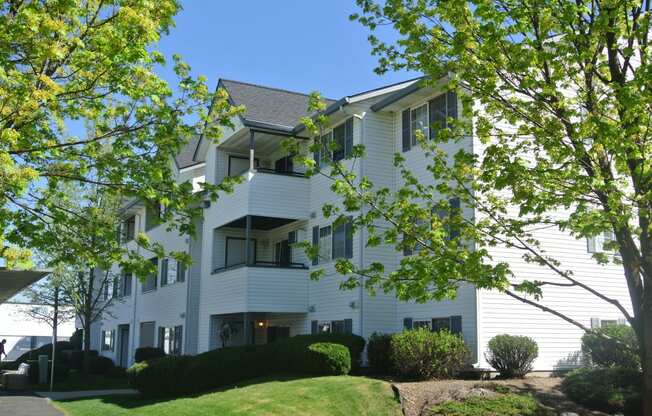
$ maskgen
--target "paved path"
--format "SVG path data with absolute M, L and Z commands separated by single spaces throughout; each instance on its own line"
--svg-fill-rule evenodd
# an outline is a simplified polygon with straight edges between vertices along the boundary
M 49 400 L 45 398 L 37 396 L 29 392 L 8 392 L 0 391 L 0 415 L 15 416 L 63 416 L 63 413 L 53 407 Z
M 39 391 L 35 392 L 36 395 L 53 400 L 63 400 L 93 397 L 115 395 L 136 395 L 140 393 L 134 389 L 107 389 L 105 390 L 72 391 L 66 392 L 59 392 Z

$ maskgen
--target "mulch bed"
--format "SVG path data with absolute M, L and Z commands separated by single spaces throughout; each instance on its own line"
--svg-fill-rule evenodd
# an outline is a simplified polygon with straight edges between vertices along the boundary
M 530 393 L 543 405 L 560 415 L 566 413 L 570 414 L 574 413 L 580 416 L 608 416 L 601 412 L 588 410 L 567 399 L 560 389 L 561 378 L 532 377 L 521 380 L 490 380 L 486 381 L 464 380 L 451 380 L 416 382 L 395 382 L 391 384 L 398 393 L 405 416 L 421 416 L 428 407 L 447 400 L 462 400 L 470 395 L 482 393 L 484 389 L 491 391 L 491 384 L 497 384 L 509 387 L 514 393 Z

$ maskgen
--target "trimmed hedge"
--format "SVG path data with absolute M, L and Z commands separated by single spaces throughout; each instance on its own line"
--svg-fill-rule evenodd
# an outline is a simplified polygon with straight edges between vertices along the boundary
M 52 358 L 52 343 L 48 343 L 50 344 L 45 344 L 38 348 L 28 351 L 24 353 L 15 360 L 15 363 L 19 364 L 31 360 L 37 360 L 39 355 L 47 355 L 49 360 L 53 359 Z M 61 352 L 67 350 L 72 350 L 74 346 L 68 341 L 57 341 L 56 348 L 56 353 L 59 358 Z
M 155 347 L 140 347 L 135 350 L 135 362 L 141 362 L 156 358 L 167 356 L 163 349 Z
M 54 378 L 55 382 L 64 381 L 67 377 L 69 373 L 69 367 L 59 361 L 55 362 L 54 374 Z M 39 368 L 39 364 L 38 360 L 29 360 L 25 362 L 30 365 L 29 372 L 28 376 L 31 384 L 38 384 Z M 49 383 L 51 370 L 52 361 L 48 360 L 48 365 L 47 379 Z
M 602 367 L 619 367 L 637 370 L 641 368 L 640 356 L 638 353 L 639 348 L 634 330 L 629 325 L 609 325 L 592 330 L 584 334 L 582 338 L 582 351 L 587 362 Z M 602 337 L 603 335 L 609 338 Z
M 249 379 L 276 373 L 302 373 L 324 375 L 338 375 L 348 373 L 351 368 L 351 349 L 361 352 L 364 347 L 364 338 L 352 335 L 337 335 L 329 336 L 320 335 L 316 336 L 300 336 L 279 340 L 271 344 L 223 348 L 210 351 L 194 356 L 168 356 L 157 358 L 134 364 L 127 372 L 134 387 L 147 397 L 170 397 L 209 390 L 237 383 Z M 324 338 L 334 342 L 323 342 Z
M 57 354 L 60 359 L 64 363 L 72 369 L 80 370 L 83 368 L 84 352 L 80 350 L 66 350 L 61 352 L 61 354 Z M 95 357 L 99 356 L 98 350 L 89 350 L 90 357 Z
M 570 372 L 564 379 L 562 383 L 562 390 L 572 400 L 591 409 L 612 413 L 622 412 L 626 415 L 642 415 L 643 379 L 642 374 L 637 370 L 621 368 L 582 368 Z
M 493 337 L 488 344 L 488 350 L 485 357 L 489 364 L 500 373 L 501 378 L 522 378 L 532 370 L 534 361 L 538 355 L 538 345 L 532 338 L 524 336 L 515 336 L 504 334 Z
M 90 357 L 89 368 L 89 372 L 92 374 L 96 374 L 100 375 L 105 374 L 114 367 L 114 362 L 110 358 L 102 356 L 98 356 L 94 357 Z
M 464 366 L 470 355 L 469 351 L 461 337 L 446 331 L 432 332 L 426 327 L 394 334 L 391 339 L 391 360 L 398 375 L 413 379 L 425 380 L 451 377 Z
M 382 374 L 389 374 L 393 369 L 391 358 L 391 343 L 392 335 L 379 333 L 374 332 L 369 338 L 367 348 L 367 356 L 370 367 L 376 372 Z

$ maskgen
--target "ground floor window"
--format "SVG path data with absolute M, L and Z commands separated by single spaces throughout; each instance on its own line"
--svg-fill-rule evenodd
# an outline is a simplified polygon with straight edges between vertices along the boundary
M 321 321 L 312 321 L 312 333 L 315 334 L 327 333 L 340 334 L 352 334 L 352 319 L 343 319 L 345 320 Z
M 102 341 L 101 350 L 104 351 L 114 351 L 115 331 L 115 330 L 104 331 L 104 329 L 101 333 Z
M 181 325 L 173 327 L 159 327 L 159 332 L 158 347 L 164 350 L 166 354 L 171 355 L 180 355 L 182 351 L 182 327 Z
M 447 317 L 443 318 L 433 318 L 431 322 L 431 330 L 434 332 L 443 331 L 441 330 L 446 330 L 450 331 L 451 329 L 451 324 L 450 317 Z
M 462 333 L 462 318 L 459 314 L 455 316 L 443 317 L 426 318 L 414 319 L 410 317 L 403 318 L 403 327 L 408 330 L 422 328 L 427 328 L 434 332 L 445 330 L 447 330 L 454 334 L 458 334 Z
M 154 347 L 155 345 L 154 341 L 155 333 L 155 322 L 140 322 L 140 338 L 139 347 Z

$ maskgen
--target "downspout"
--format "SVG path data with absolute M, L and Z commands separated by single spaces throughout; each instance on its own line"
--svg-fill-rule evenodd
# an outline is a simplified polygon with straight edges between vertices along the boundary
M 364 337 L 364 277 L 360 275 L 359 280 L 360 289 L 359 292 L 359 307 L 360 329 L 360 336 Z M 359 234 L 359 267 L 364 269 L 364 230 L 361 230 Z M 354 117 L 359 119 L 361 124 L 360 134 L 361 140 L 361 145 L 364 146 L 365 142 L 365 134 L 366 112 L 363 112 L 361 115 L 353 114 Z M 364 158 L 360 158 L 359 177 L 361 178 L 365 175 L 364 164 Z M 363 203 L 361 207 L 363 211 L 365 207 Z

